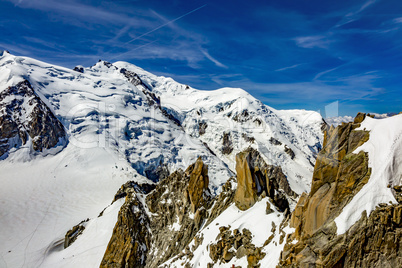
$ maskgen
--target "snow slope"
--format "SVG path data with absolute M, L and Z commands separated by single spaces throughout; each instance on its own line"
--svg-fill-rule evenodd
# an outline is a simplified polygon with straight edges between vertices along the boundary
M 51 245 L 64 238 L 65 233 L 73 226 L 87 218 L 95 218 L 111 201 L 118 188 L 124 183 L 136 176 L 140 179 L 139 175 L 125 162 L 101 148 L 88 149 L 84 150 L 69 144 L 64 150 L 54 156 L 38 156 L 29 161 L 23 162 L 19 154 L 11 154 L 9 158 L 0 162 L 1 177 L 0 198 L 1 202 L 0 215 L 0 253 L 7 267 L 40 267 Z
M 358 154 L 361 151 L 367 152 L 369 156 L 369 167 L 373 169 L 368 183 L 356 194 L 348 205 L 344 208 L 342 212 L 335 220 L 338 234 L 343 234 L 360 218 L 363 211 L 367 211 L 367 216 L 381 203 L 397 203 L 388 185 L 394 186 L 402 184 L 402 114 L 382 119 L 374 119 L 367 116 L 358 130 L 366 130 L 370 131 L 370 137 L 368 141 L 354 151 Z

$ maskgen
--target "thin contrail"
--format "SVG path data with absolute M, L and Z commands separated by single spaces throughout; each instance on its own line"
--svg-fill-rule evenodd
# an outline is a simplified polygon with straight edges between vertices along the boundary
M 166 23 L 155 28 L 154 29 L 143 34 L 123 44 L 126 45 L 135 41 L 155 31 L 156 31 L 161 28 L 166 26 L 167 25 L 176 21 L 192 13 L 193 13 L 206 6 L 208 4 L 205 4 L 187 13 L 172 20 L 167 22 Z
M 187 13 L 176 18 L 165 23 L 135 38 L 134 38 L 127 42 L 123 44 L 125 46 L 145 36 L 162 28 L 184 17 L 199 10 L 207 5 L 208 4 L 205 4 L 201 6 L 188 12 Z M 117 55 L 110 59 L 114 59 L 130 52 L 134 50 L 136 50 L 150 44 L 156 42 L 154 41 L 133 49 L 123 53 Z

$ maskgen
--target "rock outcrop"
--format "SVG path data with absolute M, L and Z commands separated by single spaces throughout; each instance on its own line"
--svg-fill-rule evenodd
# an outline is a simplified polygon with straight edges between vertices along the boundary
M 196 162 L 188 167 L 186 171 L 178 170 L 159 182 L 154 189 L 146 197 L 143 205 L 135 195 L 141 193 L 146 194 L 143 188 L 134 183 L 126 183 L 115 196 L 115 200 L 125 196 L 126 200 L 119 213 L 118 220 L 114 229 L 113 234 L 103 258 L 101 267 L 156 267 L 185 249 L 203 225 L 208 217 L 208 209 L 213 205 L 208 188 L 208 168 L 199 157 Z M 146 186 L 146 190 L 154 186 Z M 145 211 L 145 207 L 149 210 L 149 214 Z
M 236 155 L 236 170 L 237 176 L 238 186 L 236 191 L 234 200 L 237 207 L 242 210 L 246 210 L 251 207 L 256 203 L 257 199 L 257 182 L 255 178 L 254 174 L 251 173 L 251 169 L 249 165 L 249 159 L 247 159 L 247 152 L 243 152 Z
M 158 267 L 169 260 L 173 262 L 180 260 L 184 267 L 188 267 L 193 257 L 194 250 L 202 243 L 203 237 L 196 234 L 203 228 L 208 228 L 209 224 L 225 210 L 234 203 L 241 209 L 246 209 L 254 204 L 260 198 L 267 196 L 271 199 L 267 203 L 266 214 L 273 213 L 270 203 L 276 206 L 277 210 L 287 214 L 289 210 L 289 200 L 298 196 L 290 189 L 287 179 L 280 167 L 269 165 L 264 161 L 257 150 L 249 148 L 236 156 L 237 166 L 237 189 L 235 177 L 231 178 L 222 187 L 221 193 L 216 197 L 212 198 L 208 186 L 209 182 L 208 168 L 200 158 L 184 171 L 179 169 L 168 176 L 155 185 L 139 185 L 133 182 L 128 182 L 116 193 L 115 200 L 125 197 L 125 202 L 120 211 L 114 231 L 104 256 L 101 267 Z M 230 231 L 229 227 L 221 227 L 221 233 L 216 243 L 211 244 L 209 250 L 213 262 L 228 263 L 233 257 L 240 258 L 246 255 L 249 267 L 259 267 L 259 262 L 265 255 L 262 250 L 263 247 L 258 248 L 251 243 L 252 239 L 251 233 L 246 229 Z M 272 234 L 266 241 L 267 246 L 273 238 Z M 188 246 L 193 240 L 192 249 Z M 283 234 L 280 244 L 285 239 Z M 141 198 L 136 197 L 141 194 Z
M 242 137 L 246 142 L 253 143 L 255 142 L 255 138 L 247 135 L 248 134 L 242 133 Z
M 89 221 L 89 219 L 85 219 L 87 220 L 82 221 L 66 233 L 64 241 L 64 248 L 66 248 L 70 246 L 83 232 L 85 229 L 85 223 Z
M 7 153 L 10 148 L 14 147 L 18 147 L 27 143 L 28 139 L 32 139 L 32 146 L 33 150 L 41 152 L 45 149 L 49 149 L 55 146 L 65 138 L 66 134 L 63 126 L 44 102 L 36 95 L 29 81 L 25 80 L 15 85 L 10 87 L 0 92 L 0 157 Z
M 210 256 L 214 263 L 211 263 L 211 267 L 215 263 L 221 264 L 224 263 L 229 263 L 232 258 L 235 257 L 239 259 L 245 256 L 247 256 L 248 268 L 260 267 L 259 261 L 264 258 L 266 254 L 262 252 L 262 247 L 256 247 L 252 242 L 252 233 L 248 229 L 244 228 L 241 233 L 238 229 L 231 231 L 229 227 L 223 226 L 219 228 L 220 233 L 216 239 L 217 241 L 216 243 L 210 245 Z
M 222 146 L 222 154 L 230 154 L 233 150 L 233 146 L 232 139 L 230 133 L 225 133 L 227 132 L 223 133 Z
M 269 165 L 264 161 L 258 151 L 252 148 L 248 148 L 248 149 L 236 155 L 236 164 L 237 180 L 238 184 L 234 198 L 235 203 L 238 208 L 242 210 L 246 210 L 254 205 L 260 195 L 272 198 L 273 202 L 282 213 L 287 209 L 289 212 L 289 203 L 286 197 L 296 197 L 297 195 L 291 190 L 286 177 L 283 173 L 280 167 Z
M 234 202 L 234 197 L 236 189 L 236 178 L 232 177 L 222 186 L 222 190 L 221 192 L 215 199 L 208 218 L 207 223 L 204 225 L 207 226 L 225 210 Z
M 134 72 L 128 70 L 124 68 L 122 68 L 121 70 L 120 68 L 120 73 L 124 75 L 128 80 L 129 82 L 138 88 L 140 88 L 144 94 L 146 98 L 149 105 L 149 106 L 153 106 L 160 110 L 163 115 L 170 120 L 175 124 L 178 126 L 181 126 L 181 122 L 173 115 L 161 106 L 161 102 L 160 97 L 155 94 L 152 90 L 139 76 L 139 75 Z M 112 66 L 116 68 L 118 67 Z
M 368 218 L 365 211 L 360 220 L 353 225 L 345 234 L 337 235 L 337 229 L 334 219 L 341 213 L 343 209 L 368 181 L 372 172 L 368 165 L 368 157 L 366 153 L 362 152 L 354 155 L 353 151 L 369 139 L 368 131 L 356 130 L 367 115 L 359 113 L 353 123 L 344 123 L 335 128 L 331 126 L 325 130 L 324 146 L 316 161 L 311 190 L 309 194 L 304 193 L 300 198 L 291 218 L 290 225 L 295 228 L 295 233 L 289 235 L 280 260 L 279 267 L 399 267 L 402 263 L 400 246 L 401 226 L 401 205 L 390 205 L 384 204 L 371 213 Z
M 121 198 L 126 197 L 129 191 L 129 189 L 135 189 L 133 190 L 137 193 L 143 194 L 147 194 L 154 190 L 156 187 L 156 185 L 155 184 L 143 183 L 138 183 L 134 181 L 129 181 L 124 184 L 121 187 L 115 195 L 112 204 L 117 200 Z
M 206 129 L 208 126 L 206 122 L 200 122 L 199 125 L 199 134 L 200 136 L 204 134 L 205 134 L 206 130 Z
M 205 204 L 205 194 L 208 190 L 209 179 L 208 174 L 208 168 L 202 161 L 199 157 L 196 163 L 187 168 L 186 174 L 189 178 L 188 188 L 187 189 L 191 205 L 191 212 L 194 213 L 201 207 Z
M 285 153 L 286 153 L 290 156 L 293 161 L 295 157 L 295 154 L 293 150 L 285 145 Z
M 401 219 L 402 213 L 402 204 L 392 205 L 383 204 L 373 211 L 368 218 L 364 210 L 361 218 L 344 234 L 338 236 L 336 232 L 336 226 L 333 220 L 328 222 L 311 236 L 303 239 L 292 246 L 290 242 L 292 237 L 289 238 L 288 242 L 285 246 L 279 266 L 282 267 L 317 267 L 321 268 L 332 267 L 400 267 L 402 264 L 402 231 L 401 233 L 402 223 Z
M 122 206 L 118 214 L 118 219 L 113 231 L 112 235 L 101 263 L 100 267 L 140 267 L 145 267 L 147 262 L 147 256 L 151 243 L 151 236 L 149 219 L 140 200 L 137 197 L 133 188 L 127 188 L 126 193 L 125 202 Z
M 152 260 L 148 263 L 149 267 L 155 267 L 182 251 L 189 244 L 203 224 L 208 216 L 207 210 L 211 207 L 211 199 L 208 188 L 208 169 L 200 157 L 196 162 L 188 167 L 185 172 L 181 170 L 176 171 L 167 178 L 159 183 L 154 191 L 149 194 L 146 199 L 146 203 L 149 209 L 152 214 L 151 218 L 152 242 L 153 246 L 150 255 L 153 255 Z
M 282 145 L 282 143 L 278 140 L 273 137 L 272 136 L 269 140 L 270 143 L 274 145 Z

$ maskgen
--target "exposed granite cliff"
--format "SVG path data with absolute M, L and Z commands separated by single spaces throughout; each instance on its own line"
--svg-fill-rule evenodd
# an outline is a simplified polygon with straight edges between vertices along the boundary
M 336 128 L 330 127 L 326 132 L 323 148 L 317 158 L 313 175 L 311 190 L 308 196 L 304 194 L 300 198 L 296 209 L 292 216 L 292 224 L 296 229 L 296 235 L 301 236 L 311 234 L 323 225 L 326 221 L 334 218 L 339 214 L 342 209 L 370 178 L 371 171 L 368 167 L 368 156 L 363 152 L 356 154 L 352 153 L 355 149 L 368 140 L 370 134 L 365 131 L 354 131 L 361 124 L 355 123 L 341 124 Z
M 368 166 L 368 157 L 366 153 L 362 152 L 354 155 L 353 151 L 369 139 L 369 132 L 360 130 L 355 130 L 365 118 L 365 114 L 359 113 L 353 123 L 345 123 L 335 128 L 331 126 L 325 130 L 324 145 L 316 161 L 312 184 L 310 193 L 301 196 L 290 220 L 290 225 L 296 229 L 294 234 L 287 236 L 287 243 L 284 248 L 279 265 L 281 267 L 399 267 L 402 263 L 402 255 L 400 238 L 401 234 L 401 205 L 390 205 L 384 204 L 376 209 L 368 216 L 364 213 L 359 221 L 354 224 L 345 234 L 337 235 L 337 229 L 334 219 L 341 213 L 343 209 L 370 178 L 371 170 Z
M 292 191 L 289 185 L 286 177 L 283 173 L 280 167 L 269 165 L 265 162 L 258 151 L 252 148 L 249 148 L 244 151 L 237 154 L 236 157 L 236 167 L 238 186 L 234 198 L 235 203 L 238 208 L 242 210 L 246 210 L 254 205 L 260 195 L 270 197 L 279 210 L 283 212 L 287 209 L 289 213 L 289 203 L 287 197 L 297 197 L 297 194 Z
M 203 224 L 208 216 L 208 210 L 211 205 L 211 199 L 208 188 L 208 168 L 199 157 L 196 162 L 188 167 L 185 172 L 179 170 L 170 175 L 168 178 L 159 183 L 155 190 L 148 195 L 146 199 L 147 206 L 152 214 L 151 219 L 152 241 L 153 246 L 150 252 L 151 259 L 148 263 L 148 267 L 155 267 L 184 250 L 194 237 Z

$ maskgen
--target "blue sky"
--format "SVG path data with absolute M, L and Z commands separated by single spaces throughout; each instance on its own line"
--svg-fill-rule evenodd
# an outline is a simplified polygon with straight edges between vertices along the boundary
M 353 0 L 321 1 L 307 0 L 247 1 L 135 1 L 126 0 L 116 1 L 0 0 L 0 49 L 8 49 L 12 54 L 28 56 L 52 63 L 68 67 L 79 65 L 90 66 L 100 59 L 112 62 L 120 60 L 131 62 L 155 74 L 173 77 L 177 81 L 202 89 L 214 89 L 222 87 L 241 87 L 270 106 L 279 109 L 299 108 L 324 111 L 327 105 L 339 101 L 339 115 L 355 115 L 358 111 L 383 113 L 388 112 L 398 112 L 402 110 L 402 0 Z

